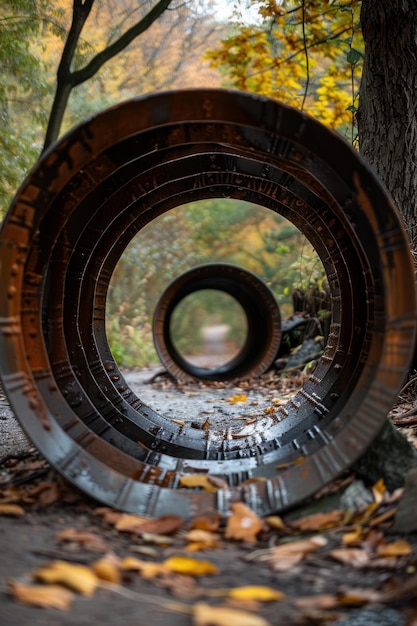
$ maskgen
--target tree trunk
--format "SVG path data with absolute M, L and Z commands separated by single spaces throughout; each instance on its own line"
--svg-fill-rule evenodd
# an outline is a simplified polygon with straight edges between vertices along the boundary
M 417 9 L 416 0 L 363 0 L 362 5 L 361 20 L 365 46 L 365 55 L 358 116 L 360 151 L 377 172 L 393 198 L 403 217 L 413 250 L 417 249 L 417 46 Z

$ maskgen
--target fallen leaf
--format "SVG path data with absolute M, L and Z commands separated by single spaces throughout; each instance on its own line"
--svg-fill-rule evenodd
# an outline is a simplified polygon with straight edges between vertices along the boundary
M 97 577 L 102 580 L 116 584 L 119 584 L 121 580 L 120 568 L 121 564 L 120 559 L 114 555 L 108 555 L 94 562 L 91 566 L 92 570 Z
M 98 584 L 98 579 L 94 572 L 89 567 L 78 564 L 73 564 L 62 561 L 55 561 L 39 568 L 33 574 L 35 579 L 50 584 L 61 584 L 83 595 L 90 596 L 93 594 Z
M 208 561 L 204 561 L 182 556 L 175 556 L 169 558 L 162 563 L 167 570 L 180 574 L 194 576 L 217 574 L 218 570 L 215 565 Z
M 131 571 L 135 571 L 141 574 L 142 577 L 146 579 L 152 579 L 165 573 L 168 571 L 164 564 L 155 562 L 148 561 L 144 561 L 135 557 L 127 557 L 122 560 L 121 565 L 121 570 Z
M 252 600 L 264 602 L 277 601 L 283 600 L 285 596 L 282 592 L 276 590 L 265 586 L 251 585 L 253 586 L 245 586 L 233 588 L 228 591 L 228 597 L 239 600 Z
M 215 531 L 219 528 L 221 520 L 219 513 L 210 513 L 203 516 L 196 517 L 192 522 L 192 529 L 199 529 L 207 531 Z
M 345 564 L 360 568 L 369 563 L 369 557 L 368 553 L 365 549 L 361 548 L 340 548 L 329 551 L 329 555 L 336 560 Z
M 411 554 L 412 548 L 409 542 L 405 540 L 399 540 L 389 544 L 380 544 L 377 548 L 377 555 L 381 557 L 401 556 L 405 556 Z
M 219 535 L 211 532 L 199 529 L 191 529 L 185 536 L 185 538 L 188 543 L 187 550 L 194 551 L 205 549 L 211 549 L 220 547 L 219 539 Z
M 342 544 L 347 545 L 359 545 L 364 538 L 364 532 L 362 528 L 358 527 L 357 528 L 350 532 L 344 534 L 342 538 Z
M 36 497 L 38 503 L 44 506 L 47 506 L 59 500 L 61 496 L 61 490 L 59 486 L 56 482 L 40 482 L 30 490 L 30 497 Z
M 373 495 L 375 503 L 379 505 L 383 502 L 386 496 L 387 492 L 385 484 L 383 479 L 382 478 L 379 480 L 373 485 L 372 490 Z
M 180 477 L 179 486 L 181 488 L 201 488 L 206 491 L 216 491 L 219 487 L 213 484 L 210 480 L 207 474 L 191 474 Z
M 288 526 L 301 531 L 313 531 L 322 530 L 338 526 L 345 516 L 345 512 L 341 510 L 334 510 L 327 513 L 321 513 L 313 514 L 289 523 Z
M 226 607 L 215 607 L 202 603 L 198 603 L 193 608 L 193 626 L 270 626 L 270 623 L 261 617 L 252 613 Z
M 270 516 L 265 519 L 266 522 L 272 529 L 277 530 L 286 531 L 287 529 L 286 525 L 282 518 L 277 515 L 273 515 L 275 516 Z
M 170 535 L 176 532 L 184 523 L 184 518 L 174 515 L 166 515 L 153 519 L 147 519 L 143 524 L 138 527 L 137 533 L 143 535 Z
M 123 513 L 119 514 L 115 521 L 114 525 L 117 530 L 123 532 L 131 532 L 135 533 L 139 531 L 138 530 L 144 523 L 149 521 L 149 518 L 130 514 Z
M 20 516 L 25 514 L 25 510 L 20 506 L 16 504 L 0 504 L 0 515 L 15 516 Z
M 241 403 L 245 403 L 247 400 L 247 395 L 242 394 L 238 394 L 227 398 L 225 400 L 231 404 Z
M 28 585 L 20 583 L 16 581 L 8 581 L 8 590 L 14 599 L 21 603 L 44 608 L 53 608 L 63 610 L 67 610 L 70 606 L 74 596 L 69 590 L 57 585 Z
M 257 541 L 257 535 L 264 529 L 263 521 L 248 507 L 243 503 L 240 502 L 231 504 L 232 515 L 228 518 L 225 533 L 225 539 L 243 540 L 252 543 Z
M 319 535 L 309 539 L 285 543 L 274 547 L 269 550 L 265 554 L 261 556 L 261 560 L 267 561 L 275 571 L 287 571 L 301 562 L 307 555 L 320 549 L 327 544 L 327 540 L 323 536 Z
M 93 533 L 72 528 L 68 528 L 58 532 L 56 537 L 59 542 L 72 542 L 77 543 L 90 550 L 100 552 L 105 552 L 107 549 L 107 545 L 103 538 Z
M 338 607 L 340 604 L 339 600 L 336 595 L 330 594 L 316 594 L 318 595 L 309 596 L 295 599 L 294 604 L 297 608 L 302 609 L 332 609 Z
M 94 511 L 95 515 L 102 517 L 105 522 L 113 526 L 115 526 L 118 520 L 125 514 L 109 507 L 99 507 Z

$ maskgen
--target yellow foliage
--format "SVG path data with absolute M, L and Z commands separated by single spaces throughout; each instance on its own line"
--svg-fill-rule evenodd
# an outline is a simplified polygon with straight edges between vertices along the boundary
M 258 3 L 260 19 L 254 24 L 247 25 L 237 24 L 233 34 L 223 40 L 218 48 L 209 52 L 207 56 L 213 67 L 226 69 L 235 87 L 271 97 L 305 110 L 332 128 L 338 128 L 352 122 L 356 106 L 360 77 L 360 61 L 363 44 L 359 20 L 360 0 L 343 0 L 337 3 L 329 3 L 322 0 L 308 0 L 303 6 L 295 0 L 288 0 L 284 5 L 274 0 L 262 0 Z

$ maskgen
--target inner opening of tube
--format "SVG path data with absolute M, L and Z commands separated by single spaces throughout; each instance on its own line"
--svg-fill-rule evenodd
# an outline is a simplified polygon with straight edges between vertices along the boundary
M 118 262 L 110 281 L 106 304 L 106 332 L 109 346 L 125 380 L 137 397 L 170 423 L 183 424 L 188 428 L 202 431 L 217 439 L 244 437 L 245 429 L 262 434 L 275 419 L 283 419 L 280 411 L 302 388 L 325 344 L 325 324 L 329 323 L 328 295 L 324 268 L 317 254 L 301 232 L 289 221 L 269 209 L 246 202 L 221 198 L 200 201 L 175 208 L 155 219 L 136 234 Z M 253 272 L 268 286 L 279 304 L 284 331 L 280 351 L 270 370 L 259 378 L 218 383 L 195 380 L 180 385 L 165 371 L 154 350 L 152 331 L 152 318 L 155 306 L 167 285 L 185 272 L 205 263 L 229 263 Z M 197 291 L 182 299 L 173 311 L 171 332 L 176 349 L 192 364 L 204 367 L 217 367 L 233 358 L 231 347 L 238 353 L 246 338 L 247 331 L 244 311 L 232 296 L 215 289 Z M 292 366 L 291 361 L 308 338 L 310 344 L 305 354 Z M 202 311 L 200 320 L 193 319 L 197 307 Z M 214 326 L 218 337 L 213 340 L 209 333 Z M 204 345 L 205 338 L 211 345 L 210 349 Z M 291 328 L 286 332 L 285 325 L 290 324 Z
M 206 370 L 212 370 L 225 365 L 238 355 L 245 343 L 247 336 L 247 320 L 244 310 L 234 297 L 218 289 L 199 289 L 183 298 L 174 309 L 170 318 L 169 331 L 173 346 L 180 356 L 186 363 L 200 367 Z

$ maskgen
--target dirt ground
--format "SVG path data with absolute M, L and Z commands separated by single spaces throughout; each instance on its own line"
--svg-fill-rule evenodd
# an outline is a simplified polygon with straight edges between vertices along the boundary
M 311 502 L 305 503 L 282 517 L 274 516 L 261 520 L 247 511 L 236 511 L 229 520 L 210 515 L 187 523 L 176 518 L 150 521 L 146 527 L 139 521 L 110 510 L 65 483 L 39 454 L 23 433 L 4 397 L 0 401 L 0 548 L 0 625 L 31 624 L 46 626 L 99 623 L 104 625 L 145 626 L 255 626 L 335 624 L 339 626 L 417 626 L 417 533 L 398 533 L 395 529 L 395 515 L 402 493 L 390 494 L 380 485 L 366 487 L 350 473 Z M 151 372 L 133 372 L 127 376 L 130 384 L 142 398 L 158 410 L 178 411 L 183 402 L 207 402 L 199 387 L 186 393 L 160 378 L 149 384 Z M 32 591 L 38 577 L 56 561 L 72 566 L 83 566 L 76 574 L 76 591 L 68 573 L 59 581 L 72 590 L 65 609 L 39 607 L 40 595 L 28 602 L 27 588 Z M 356 510 L 346 509 L 346 490 L 360 492 L 360 498 L 355 497 Z M 103 559 L 107 564 L 106 582 L 96 563 Z M 257 402 L 267 401 L 265 392 L 257 391 Z M 53 605 L 59 595 L 55 589 L 50 597 Z M 92 575 L 95 581 L 93 590 L 86 584 Z

